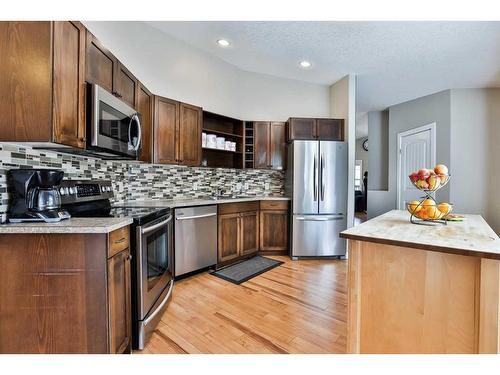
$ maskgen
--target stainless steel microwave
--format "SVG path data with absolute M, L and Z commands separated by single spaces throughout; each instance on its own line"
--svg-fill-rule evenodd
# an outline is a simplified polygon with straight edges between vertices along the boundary
M 89 83 L 87 95 L 88 110 L 87 133 L 91 135 L 91 141 L 86 148 L 96 153 L 121 155 L 130 158 L 137 158 L 141 142 L 141 125 L 140 116 L 137 111 L 121 100 L 98 85 Z

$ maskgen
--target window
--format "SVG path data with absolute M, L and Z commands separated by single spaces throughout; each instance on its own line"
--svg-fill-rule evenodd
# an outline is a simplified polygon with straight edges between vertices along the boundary
M 364 190 L 363 189 L 363 184 L 362 177 L 363 179 L 362 172 L 362 160 L 356 160 L 355 163 L 355 180 L 354 187 L 355 185 L 355 190 L 360 191 Z

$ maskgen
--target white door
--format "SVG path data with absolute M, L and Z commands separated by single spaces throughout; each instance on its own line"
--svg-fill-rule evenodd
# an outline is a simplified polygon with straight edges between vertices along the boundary
M 398 169 L 398 189 L 397 194 L 398 198 L 398 209 L 405 209 L 404 202 L 418 199 L 423 195 L 422 192 L 416 189 L 408 177 L 412 172 L 417 171 L 422 168 L 431 168 L 435 166 L 436 162 L 436 124 L 434 123 L 403 132 L 398 134 L 398 145 L 399 153 L 397 171 Z

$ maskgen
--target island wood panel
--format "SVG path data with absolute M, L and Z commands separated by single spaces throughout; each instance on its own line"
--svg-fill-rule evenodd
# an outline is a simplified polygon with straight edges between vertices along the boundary
M 108 352 L 106 293 L 105 289 L 106 281 L 106 234 L 54 234 L 40 235 L 20 234 L 0 236 L 0 263 L 3 267 L 0 276 L 0 353 L 104 353 Z
M 1 79 L 0 90 L 0 141 L 17 141 L 46 142 L 52 139 L 52 52 L 51 44 L 52 34 L 52 27 L 50 22 L 0 22 L 0 50 L 2 54 L 0 61 L 0 75 Z
M 498 296 L 499 290 L 497 265 L 475 257 L 412 249 L 395 246 L 349 240 L 349 298 L 348 351 L 352 353 L 459 353 L 498 352 Z M 486 304 L 490 310 L 485 310 Z

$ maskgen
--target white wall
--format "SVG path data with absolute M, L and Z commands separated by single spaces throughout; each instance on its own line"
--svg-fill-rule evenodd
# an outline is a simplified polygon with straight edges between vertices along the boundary
M 369 151 L 365 151 L 362 145 L 364 141 L 368 138 L 366 137 L 362 138 L 356 139 L 355 152 L 355 160 L 361 160 L 362 162 L 362 174 L 363 176 L 365 171 L 368 171 L 369 165 Z
M 86 21 L 85 25 L 108 49 L 132 71 L 135 76 L 147 86 L 149 90 L 156 94 L 200 106 L 206 110 L 246 120 L 268 120 L 283 121 L 292 116 L 303 117 L 327 117 L 329 113 L 329 86 L 313 84 L 244 71 L 166 34 L 142 22 L 134 22 Z
M 498 189 L 500 185 L 500 89 L 462 89 L 460 90 L 451 90 L 451 170 L 452 178 L 449 184 L 451 185 L 450 198 L 456 212 L 482 214 L 497 233 L 500 233 L 500 202 Z
M 356 89 L 356 80 L 354 75 L 348 75 L 330 86 L 330 116 L 334 118 L 343 118 L 345 121 L 346 134 L 345 134 L 348 145 L 348 197 L 347 224 L 349 228 L 354 225 L 354 177 L 355 155 L 356 130 L 355 117 L 356 111 L 355 107 Z

